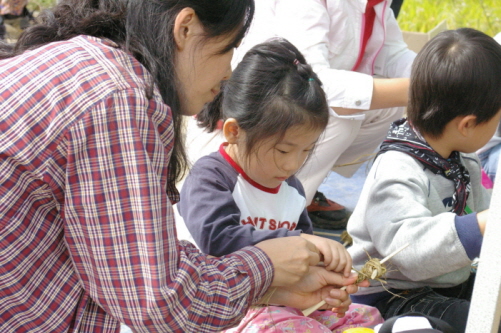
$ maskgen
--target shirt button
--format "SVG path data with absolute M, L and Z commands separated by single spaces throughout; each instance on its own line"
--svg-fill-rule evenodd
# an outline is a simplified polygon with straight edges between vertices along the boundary
M 355 103 L 356 106 L 360 106 L 362 102 L 359 100 L 358 99 Z

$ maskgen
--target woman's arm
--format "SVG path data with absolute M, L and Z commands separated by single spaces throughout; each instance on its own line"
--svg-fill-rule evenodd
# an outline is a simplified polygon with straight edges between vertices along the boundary
M 207 257 L 188 244 L 181 244 L 177 241 L 172 207 L 166 193 L 169 155 L 172 141 L 170 112 L 166 105 L 146 99 L 141 92 L 128 90 L 116 93 L 96 106 L 67 133 L 67 176 L 63 214 L 65 221 L 65 239 L 82 287 L 104 311 L 137 331 L 182 331 L 219 330 L 236 322 L 251 304 L 261 298 L 274 279 L 273 261 L 277 262 L 277 252 L 250 247 L 221 259 Z M 307 272 L 308 263 L 303 262 L 302 272 Z M 281 285 L 288 282 L 280 272 Z

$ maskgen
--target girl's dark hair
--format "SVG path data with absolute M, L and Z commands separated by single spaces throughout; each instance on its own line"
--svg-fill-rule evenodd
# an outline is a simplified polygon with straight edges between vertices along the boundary
M 283 38 L 275 38 L 266 42 L 257 45 L 248 51 L 234 71 L 231 77 L 224 85 L 220 93 L 213 102 L 208 104 L 198 116 L 199 125 L 211 131 L 215 129 L 219 120 L 234 118 L 246 134 L 246 153 L 251 154 L 258 141 L 278 135 L 278 139 L 282 138 L 288 129 L 296 125 L 309 125 L 313 129 L 325 129 L 328 121 L 329 111 L 325 94 L 321 86 L 321 82 L 295 46 Z
M 9 58 L 30 49 L 34 49 L 51 42 L 67 40 L 78 35 L 88 35 L 112 40 L 142 63 L 153 76 L 146 93 L 151 98 L 154 85 L 158 87 L 165 103 L 171 107 L 173 113 L 175 142 L 169 166 L 169 177 L 171 182 L 182 178 L 186 170 L 187 162 L 181 132 L 181 113 L 178 86 L 174 66 L 175 48 L 173 29 L 176 16 L 183 9 L 188 7 L 193 9 L 204 27 L 207 40 L 215 37 L 234 34 L 234 39 L 219 53 L 225 53 L 239 44 L 249 27 L 254 13 L 254 0 L 63 0 L 52 9 L 41 14 L 38 19 L 39 23 L 25 30 L 14 47 L 4 44 L 0 46 L 0 58 Z
M 501 109 L 501 46 L 491 37 L 479 31 L 468 28 L 446 31 L 439 34 L 425 45 L 414 61 L 411 77 L 409 104 L 407 111 L 408 118 L 411 124 L 421 132 L 437 138 L 441 136 L 446 125 L 457 116 L 476 115 L 478 124 L 488 121 Z

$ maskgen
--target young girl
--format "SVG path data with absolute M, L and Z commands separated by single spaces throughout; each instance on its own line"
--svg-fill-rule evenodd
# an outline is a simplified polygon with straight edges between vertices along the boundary
M 352 259 L 340 242 L 312 235 L 312 225 L 305 208 L 306 202 L 301 184 L 294 175 L 309 156 L 328 121 L 328 106 L 319 80 L 298 50 L 285 39 L 275 39 L 254 47 L 245 56 L 224 88 L 222 94 L 199 115 L 200 123 L 212 131 L 223 118 L 222 131 L 226 139 L 218 151 L 198 160 L 193 167 L 183 186 L 178 208 L 194 240 L 202 251 L 218 257 L 264 240 L 278 237 L 301 236 L 314 244 L 322 254 L 325 268 L 350 276 Z M 273 306 L 256 308 L 250 311 L 237 329 L 257 330 L 263 332 L 295 328 L 306 329 L 315 332 L 341 332 L 348 327 L 371 326 L 383 321 L 377 311 L 368 306 L 351 305 L 347 314 L 343 313 L 349 304 L 340 304 L 340 312 L 316 311 L 309 317 L 304 317 L 300 309 Z

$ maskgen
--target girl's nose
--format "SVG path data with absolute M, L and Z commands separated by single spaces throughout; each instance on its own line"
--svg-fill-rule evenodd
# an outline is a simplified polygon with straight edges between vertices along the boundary
M 302 163 L 301 159 L 296 157 L 292 157 L 287 160 L 283 167 L 284 170 L 291 173 L 291 174 L 296 172 L 300 167 Z

